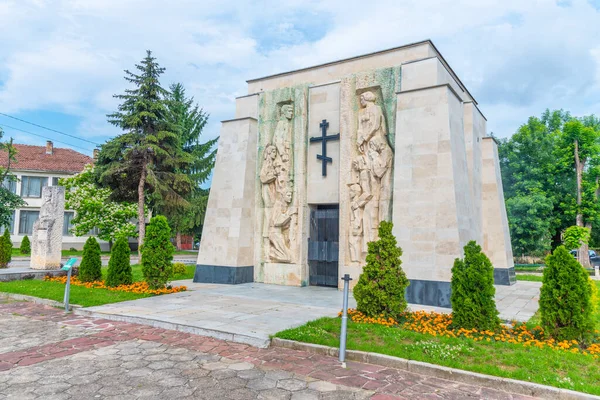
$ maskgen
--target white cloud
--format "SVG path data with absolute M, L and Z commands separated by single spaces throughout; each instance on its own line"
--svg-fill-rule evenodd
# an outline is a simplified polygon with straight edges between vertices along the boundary
M 489 121 L 488 127 L 502 137 L 509 135 L 531 115 L 537 115 L 546 108 L 566 108 L 576 115 L 595 112 L 600 94 L 600 13 L 586 1 L 576 0 L 566 7 L 550 0 L 524 1 L 519 0 L 417 1 L 384 0 L 367 3 L 363 1 L 257 1 L 129 0 L 5 0 L 0 5 L 0 111 L 13 113 L 40 110 L 47 110 L 71 114 L 81 119 L 78 135 L 103 139 L 118 132 L 106 123 L 105 114 L 114 110 L 117 104 L 111 94 L 120 93 L 127 86 L 123 78 L 123 69 L 132 69 L 149 48 L 167 70 L 163 80 L 164 86 L 179 80 L 212 117 L 206 133 L 211 137 L 218 134 L 218 121 L 234 116 L 234 97 L 246 93 L 244 80 L 431 38 L 479 102 Z

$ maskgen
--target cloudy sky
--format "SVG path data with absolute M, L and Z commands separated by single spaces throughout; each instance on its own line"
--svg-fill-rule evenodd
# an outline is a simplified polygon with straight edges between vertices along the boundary
M 222 0 L 0 0 L 0 112 L 83 138 L 95 143 L 102 143 L 119 132 L 106 122 L 106 114 L 115 110 L 118 102 L 111 96 L 127 88 L 122 72 L 144 57 L 146 49 L 151 49 L 162 66 L 166 67 L 163 85 L 180 81 L 210 115 L 206 138 L 218 135 L 219 121 L 232 117 L 235 109 L 234 98 L 247 93 L 245 80 L 431 38 L 476 99 L 488 120 L 488 129 L 501 137 L 509 136 L 531 115 L 538 115 L 546 108 L 565 108 L 575 115 L 600 114 L 600 0 L 461 0 L 391 0 L 387 1 L 321 0 L 230 1 Z M 0 115 L 0 126 L 19 143 L 42 144 L 47 140 L 34 134 L 54 139 L 57 146 L 78 146 L 79 150 L 91 154 L 92 143 L 77 140 Z

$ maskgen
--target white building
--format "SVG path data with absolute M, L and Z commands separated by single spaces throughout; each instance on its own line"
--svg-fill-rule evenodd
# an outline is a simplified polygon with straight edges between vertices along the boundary
M 22 208 L 14 211 L 10 227 L 13 244 L 19 246 L 24 236 L 31 236 L 34 221 L 38 218 L 41 205 L 41 195 L 43 186 L 53 186 L 58 185 L 58 179 L 72 176 L 82 171 L 85 165 L 93 163 L 93 158 L 71 149 L 61 148 L 55 148 L 52 142 L 48 141 L 45 147 L 19 144 L 13 145 L 17 149 L 16 162 L 11 163 L 11 173 L 18 178 L 16 182 L 4 183 L 14 193 L 19 194 L 27 204 Z M 74 211 L 65 211 L 63 234 L 63 250 L 72 248 L 81 249 L 88 237 L 75 237 L 70 231 L 72 227 L 71 221 L 74 216 Z M 6 152 L 0 152 L 0 166 L 7 167 Z M 1 227 L 0 233 L 4 233 L 5 227 Z

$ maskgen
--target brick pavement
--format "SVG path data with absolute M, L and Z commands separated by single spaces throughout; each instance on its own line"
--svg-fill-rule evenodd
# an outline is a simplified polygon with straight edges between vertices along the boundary
M 133 398 L 246 399 L 370 399 L 379 400 L 404 399 L 524 399 L 528 397 L 368 364 L 350 362 L 344 370 L 335 358 L 282 348 L 260 349 L 242 344 L 142 325 L 65 314 L 59 309 L 26 302 L 0 302 L 0 383 L 0 398 L 86 399 Z

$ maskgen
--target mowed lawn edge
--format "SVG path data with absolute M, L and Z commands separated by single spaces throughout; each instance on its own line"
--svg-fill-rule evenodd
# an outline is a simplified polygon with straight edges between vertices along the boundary
M 87 307 L 95 306 L 143 298 L 152 296 L 147 294 L 134 293 L 97 288 L 88 288 L 81 286 L 71 285 L 70 294 L 70 303 Z M 0 292 L 26 295 L 63 302 L 65 285 L 57 282 L 48 282 L 40 280 L 20 280 L 22 281 L 0 282 Z M 172 280 L 192 279 L 195 271 L 195 265 L 188 265 L 186 268 L 186 273 L 173 276 Z M 133 277 L 135 282 L 144 280 L 140 264 L 134 264 L 132 267 Z M 108 267 L 102 267 L 103 278 L 106 278 L 107 271 Z
M 600 360 L 588 355 L 575 354 L 546 348 L 526 347 L 522 345 L 503 342 L 474 341 L 467 338 L 442 337 L 405 330 L 401 328 L 370 324 L 356 323 L 348 319 L 347 349 L 377 353 L 495 376 L 537 383 L 591 394 L 600 395 Z M 279 332 L 273 337 L 339 348 L 340 318 L 331 318 L 325 317 L 298 327 Z M 595 316 L 597 329 L 600 329 L 600 303 Z M 595 282 L 600 290 L 600 280 Z

